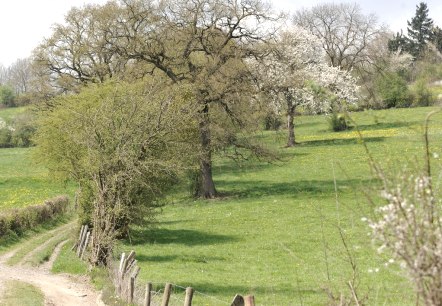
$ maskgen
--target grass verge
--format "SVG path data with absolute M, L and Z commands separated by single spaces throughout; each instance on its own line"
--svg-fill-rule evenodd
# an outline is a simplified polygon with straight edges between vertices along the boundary
M 18 306 L 16 305 L 25 306 L 44 306 L 44 295 L 39 289 L 32 285 L 23 282 L 17 281 L 10 281 L 6 283 L 3 297 L 0 301 L 0 305 L 5 306 Z

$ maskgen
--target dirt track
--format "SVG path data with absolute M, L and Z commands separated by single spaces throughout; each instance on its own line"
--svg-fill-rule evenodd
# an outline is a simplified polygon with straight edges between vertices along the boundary
M 100 298 L 100 294 L 91 288 L 89 284 L 85 279 L 81 280 L 68 275 L 56 274 L 49 273 L 52 265 L 61 248 L 60 244 L 55 250 L 48 263 L 36 268 L 32 267 L 28 267 L 20 264 L 12 266 L 7 265 L 6 261 L 18 250 L 14 250 L 1 256 L 0 259 L 0 295 L 4 289 L 4 285 L 7 281 L 14 280 L 25 282 L 33 285 L 39 288 L 45 296 L 45 305 L 67 306 L 105 305 Z

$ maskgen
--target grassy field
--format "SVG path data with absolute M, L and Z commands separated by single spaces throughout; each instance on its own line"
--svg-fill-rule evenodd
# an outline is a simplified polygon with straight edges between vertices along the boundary
M 385 304 L 415 304 L 410 284 L 398 266 L 390 263 L 388 254 L 377 254 L 376 246 L 372 244 L 367 224 L 361 221 L 361 217 L 370 217 L 373 210 L 365 195 L 377 182 L 371 176 L 366 154 L 355 129 L 337 133 L 329 132 L 326 118 L 322 116 L 297 117 L 297 141 L 302 143 L 295 148 L 285 149 L 285 132 L 264 132 L 255 136 L 264 144 L 280 152 L 281 160 L 273 163 L 250 161 L 238 164 L 219 156 L 214 162 L 215 182 L 223 197 L 213 201 L 191 200 L 185 191 L 186 187 L 179 188 L 169 197 L 155 228 L 133 228 L 130 241 L 119 243 L 118 252 L 134 249 L 141 269 L 140 280 L 153 282 L 159 290 L 167 281 L 182 287 L 191 286 L 197 290 L 194 300 L 196 305 L 228 305 L 236 293 L 254 294 L 258 305 L 314 305 L 327 303 L 326 290 L 348 294 L 347 283 L 352 277 L 348 256 L 339 233 L 340 227 L 351 255 L 357 263 L 360 295 L 369 294 L 370 305 Z M 423 156 L 422 123 L 426 115 L 432 108 L 357 112 L 353 116 L 373 156 L 388 169 Z M 73 194 L 73 187 L 54 182 L 45 168 L 32 162 L 32 148 L 26 149 L 0 149 L 0 210 L 32 204 L 61 193 Z M 434 156 L 442 156 L 442 113 L 435 116 L 431 124 L 430 135 Z M 68 243 L 53 268 L 57 272 L 85 273 L 85 266 L 78 262 L 71 268 Z M 174 299 L 183 300 L 182 289 L 176 286 Z M 437 170 L 442 170 L 438 159 L 434 159 Z M 44 249 L 40 256 L 48 257 Z
M 32 160 L 32 152 L 33 148 L 1 148 L 0 153 L 0 210 L 21 207 L 34 204 L 40 204 L 45 200 L 61 194 L 66 194 L 73 195 L 74 189 L 72 185 L 57 182 L 50 177 L 48 170 L 41 165 L 36 164 Z
M 72 195 L 74 189 L 72 185 L 67 185 L 57 182 L 51 178 L 46 168 L 33 162 L 32 155 L 33 148 L 0 148 L 0 210 L 19 207 L 34 204 L 39 204 L 49 198 L 62 194 L 68 194 Z M 0 109 L 0 118 L 2 118 L 7 122 L 11 122 L 16 115 L 25 111 L 24 107 L 18 108 L 8 108 Z
M 349 294 L 347 284 L 352 275 L 347 253 L 342 243 L 338 228 L 341 228 L 350 252 L 357 262 L 360 295 L 369 294 L 371 304 L 414 304 L 413 294 L 409 283 L 396 264 L 390 264 L 388 254 L 378 255 L 369 235 L 370 229 L 360 218 L 370 217 L 373 210 L 364 194 L 376 184 L 370 173 L 366 154 L 355 130 L 337 133 L 329 132 L 325 116 L 297 118 L 297 139 L 302 144 L 295 148 L 283 149 L 285 132 L 265 132 L 257 136 L 265 144 L 281 151 L 282 161 L 270 164 L 262 162 L 249 162 L 239 165 L 221 158 L 215 161 L 214 169 L 216 186 L 225 197 L 214 201 L 190 200 L 183 191 L 175 193 L 159 217 L 159 224 L 155 229 L 135 228 L 131 234 L 131 240 L 119 245 L 119 251 L 135 249 L 141 270 L 140 279 L 159 285 L 169 282 L 183 287 L 190 286 L 196 288 L 195 302 L 199 305 L 227 305 L 236 293 L 254 294 L 259 305 L 314 305 L 327 303 L 327 295 L 323 289 Z M 353 115 L 373 156 L 387 168 L 423 156 L 422 123 L 430 108 L 362 112 Z M 442 157 L 442 113 L 435 116 L 430 129 L 433 152 Z

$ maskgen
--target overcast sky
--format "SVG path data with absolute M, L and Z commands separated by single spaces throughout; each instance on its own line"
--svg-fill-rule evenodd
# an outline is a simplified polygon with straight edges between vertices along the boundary
M 8 66 L 19 58 L 24 58 L 30 56 L 32 50 L 41 42 L 44 37 L 48 37 L 51 32 L 51 25 L 63 21 L 64 16 L 72 6 L 81 6 L 87 3 L 104 3 L 108 0 L 3 0 L 0 4 L 0 64 Z M 378 16 L 380 21 L 386 24 L 394 31 L 398 31 L 402 28 L 406 31 L 406 21 L 410 19 L 414 16 L 416 5 L 422 0 L 365 0 L 361 1 L 305 0 L 271 0 L 275 8 L 287 12 L 294 12 L 303 7 L 308 8 L 319 3 L 330 2 L 340 3 L 341 2 L 354 2 L 359 3 L 362 9 L 365 14 L 374 13 Z M 429 8 L 431 17 L 437 25 L 442 26 L 442 0 L 426 0 Z

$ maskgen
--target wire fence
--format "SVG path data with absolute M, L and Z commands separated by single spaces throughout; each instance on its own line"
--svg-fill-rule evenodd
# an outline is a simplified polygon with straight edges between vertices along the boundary
M 146 284 L 135 282 L 140 271 L 135 258 L 135 252 L 131 251 L 127 256 L 123 252 L 118 266 L 115 264 L 111 271 L 115 286 L 116 292 L 120 299 L 133 305 L 148 306 L 177 306 L 179 305 L 190 306 L 195 296 L 200 300 L 204 301 L 204 305 L 217 305 L 246 306 L 255 306 L 254 297 L 250 295 L 244 297 L 238 294 L 229 302 L 193 289 L 190 287 L 185 287 L 177 284 L 169 283 L 150 282 Z

